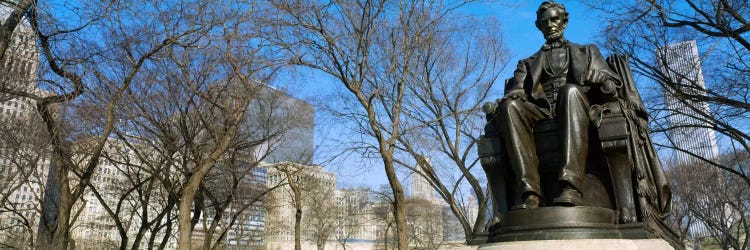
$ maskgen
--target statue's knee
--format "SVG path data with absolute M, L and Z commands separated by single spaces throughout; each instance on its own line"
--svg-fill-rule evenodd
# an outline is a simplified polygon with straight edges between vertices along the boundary
M 505 100 L 499 104 L 497 112 L 498 111 L 501 113 L 506 113 L 504 114 L 510 113 L 516 110 L 519 110 L 521 105 L 522 105 L 523 100 L 512 99 L 507 99 Z
M 583 92 L 582 87 L 576 84 L 566 84 L 560 89 L 560 93 L 568 96 L 575 95 L 583 95 L 584 91 Z
M 560 89 L 560 97 L 563 102 L 568 104 L 568 105 L 580 103 L 585 105 L 583 106 L 588 106 L 588 98 L 582 86 L 577 85 L 573 84 L 567 84 Z

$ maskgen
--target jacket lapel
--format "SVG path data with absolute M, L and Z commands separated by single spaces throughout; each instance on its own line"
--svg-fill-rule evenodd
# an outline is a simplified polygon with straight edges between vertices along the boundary
M 573 77 L 574 82 L 583 85 L 585 78 L 585 73 L 588 72 L 589 65 L 591 64 L 589 58 L 586 53 L 586 47 L 578 45 L 573 43 L 569 43 L 569 51 L 570 55 L 569 68 L 570 71 L 568 75 Z
M 546 98 L 544 94 L 543 88 L 540 82 L 541 74 L 543 67 L 544 67 L 542 57 L 542 49 L 536 52 L 533 56 L 529 58 L 528 63 L 529 61 L 529 69 L 531 70 L 530 74 L 531 78 L 531 94 L 532 98 L 537 99 L 542 99 Z

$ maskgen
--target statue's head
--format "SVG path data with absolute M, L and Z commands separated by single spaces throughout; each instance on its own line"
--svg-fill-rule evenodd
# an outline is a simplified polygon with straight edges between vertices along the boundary
M 568 21 L 568 13 L 562 4 L 552 1 L 546 1 L 541 4 L 536 13 L 537 13 L 536 27 L 542 32 L 546 40 L 556 40 L 562 38 L 565 27 L 566 28 Z

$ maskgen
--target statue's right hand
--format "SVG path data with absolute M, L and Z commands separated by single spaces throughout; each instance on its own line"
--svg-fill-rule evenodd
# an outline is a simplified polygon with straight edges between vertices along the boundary
M 485 102 L 483 106 L 482 105 L 482 110 L 485 114 L 490 115 L 494 113 L 498 105 L 497 106 L 497 102 Z

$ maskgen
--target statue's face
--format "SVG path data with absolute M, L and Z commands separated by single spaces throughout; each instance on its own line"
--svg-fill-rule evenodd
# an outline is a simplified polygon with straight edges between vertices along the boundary
M 537 28 L 542 32 L 546 40 L 556 40 L 561 38 L 563 34 L 564 29 L 566 28 L 567 22 L 565 19 L 564 13 L 560 10 L 556 8 L 551 8 L 538 16 L 536 23 Z

